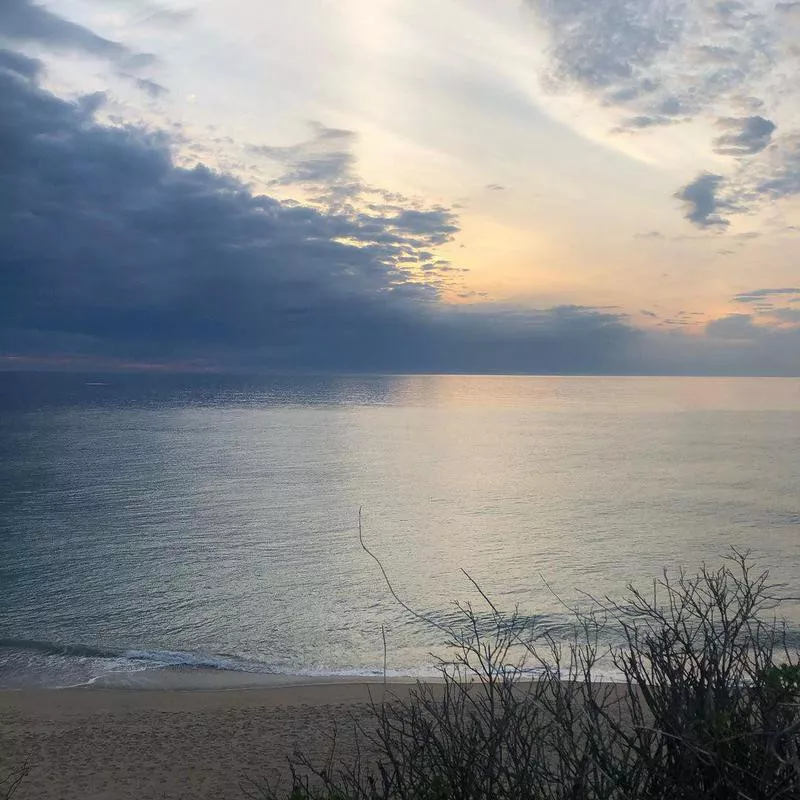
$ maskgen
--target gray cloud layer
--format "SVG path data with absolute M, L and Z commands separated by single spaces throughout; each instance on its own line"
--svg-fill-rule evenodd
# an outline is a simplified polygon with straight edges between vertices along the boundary
M 66 354 L 117 359 L 199 359 L 228 367 L 356 370 L 614 372 L 636 334 L 618 315 L 571 306 L 534 311 L 485 306 L 452 307 L 440 302 L 442 280 L 450 266 L 434 252 L 458 232 L 458 219 L 445 208 L 426 209 L 397 199 L 364 209 L 284 202 L 251 192 L 238 180 L 202 167 L 186 169 L 175 166 L 166 134 L 137 127 L 106 127 L 92 119 L 102 96 L 67 103 L 38 86 L 39 64 L 16 53 L 0 52 L 0 353 Z M 311 177 L 341 176 L 341 168 L 326 161 Z M 348 136 L 319 127 L 317 137 L 343 142 Z M 290 169 L 302 169 L 303 154 L 284 153 Z

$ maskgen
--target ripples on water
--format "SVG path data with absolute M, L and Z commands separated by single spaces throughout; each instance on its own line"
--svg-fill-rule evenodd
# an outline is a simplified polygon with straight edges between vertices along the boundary
M 564 625 L 564 612 L 543 578 L 569 603 L 580 599 L 578 589 L 617 596 L 628 581 L 647 582 L 665 567 L 695 569 L 703 559 L 716 562 L 729 546 L 749 547 L 796 596 L 800 565 L 798 478 L 800 474 L 800 379 L 395 377 L 228 379 L 213 377 L 0 375 L 0 681 L 81 684 L 104 672 L 180 664 L 295 674 L 375 674 L 382 669 L 381 624 L 387 627 L 390 669 L 402 674 L 428 674 L 438 637 L 391 602 L 374 563 L 358 548 L 357 511 L 364 506 L 365 535 L 405 600 L 426 614 L 450 615 L 453 601 L 475 598 L 459 567 L 467 570 L 499 605 L 541 616 L 544 625 Z

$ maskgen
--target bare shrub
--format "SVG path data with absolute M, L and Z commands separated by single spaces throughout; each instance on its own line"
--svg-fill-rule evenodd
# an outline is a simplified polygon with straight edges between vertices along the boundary
M 28 764 L 24 764 L 11 770 L 0 779 L 0 800 L 10 800 L 14 795 L 21 784 L 30 772 L 30 768 Z
M 439 683 L 419 683 L 407 698 L 373 703 L 370 723 L 356 723 L 356 757 L 337 761 L 334 749 L 323 767 L 299 755 L 293 762 L 291 800 L 694 800 L 771 800 L 800 798 L 800 664 L 786 645 L 785 630 L 776 617 L 778 587 L 769 583 L 768 573 L 755 571 L 750 554 L 733 551 L 720 568 L 671 578 L 666 572 L 647 594 L 631 586 L 623 601 L 594 600 L 590 612 L 573 611 L 575 634 L 570 644 L 559 643 L 532 619 L 498 610 L 475 584 L 489 611 L 480 613 L 471 605 L 458 605 L 460 624 L 445 626 L 427 619 L 441 631 L 451 656 L 438 662 Z M 621 679 L 617 684 L 597 681 L 598 664 L 613 664 Z M 260 796 L 276 800 L 279 794 L 265 787 Z M 387 578 L 391 593 L 411 613 L 419 616 L 398 597 Z

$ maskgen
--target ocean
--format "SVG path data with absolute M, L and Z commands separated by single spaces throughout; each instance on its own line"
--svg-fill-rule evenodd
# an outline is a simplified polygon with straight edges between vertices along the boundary
M 0 687 L 69 686 L 116 680 L 122 686 L 157 670 L 317 679 L 384 674 L 384 635 L 389 676 L 429 676 L 441 647 L 441 634 L 405 612 L 390 595 L 376 564 L 358 544 L 358 515 L 361 508 L 364 540 L 381 561 L 399 596 L 419 613 L 444 622 L 457 620 L 456 601 L 482 603 L 463 568 L 497 606 L 535 617 L 542 629 L 567 635 L 570 604 L 589 605 L 588 595 L 620 597 L 628 583 L 646 587 L 663 571 L 719 564 L 731 547 L 746 549 L 792 595 L 800 594 L 800 379 L 437 376 L 245 377 L 133 374 L 0 373 Z M 800 604 L 784 605 L 791 637 L 800 632 Z

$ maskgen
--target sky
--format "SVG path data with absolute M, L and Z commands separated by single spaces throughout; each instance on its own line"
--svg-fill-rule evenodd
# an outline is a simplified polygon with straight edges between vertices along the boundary
M 800 2 L 769 0 L 194 0 L 1 0 L 0 16 L 0 367 L 280 371 L 800 375 Z

